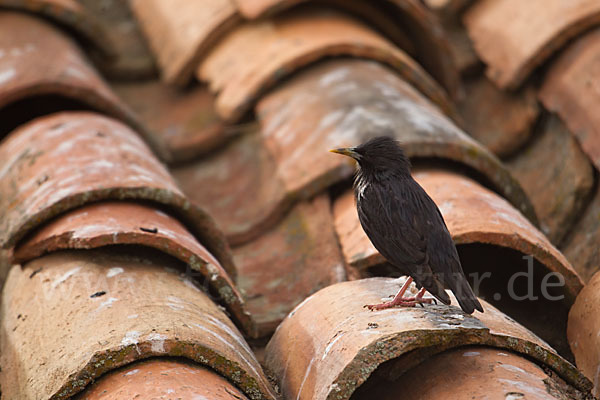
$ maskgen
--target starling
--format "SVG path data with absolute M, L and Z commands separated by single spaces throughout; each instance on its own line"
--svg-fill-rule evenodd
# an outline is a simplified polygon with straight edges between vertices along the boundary
M 374 138 L 356 147 L 335 149 L 329 151 L 354 158 L 358 165 L 354 185 L 355 195 L 359 220 L 365 232 L 376 249 L 396 268 L 403 274 L 410 276 L 393 300 L 385 303 L 366 306 L 372 310 L 386 309 L 397 305 L 409 307 L 424 303 L 429 303 L 434 299 L 426 299 L 422 297 L 427 290 L 444 304 L 450 304 L 450 299 L 444 288 L 449 288 L 455 295 L 463 311 L 470 314 L 476 309 L 483 312 L 482 307 L 473 292 L 463 272 L 457 251 L 439 209 L 422 187 L 411 177 L 410 162 L 397 142 L 389 137 L 382 136 Z M 420 289 L 416 297 L 402 297 L 413 279 Z

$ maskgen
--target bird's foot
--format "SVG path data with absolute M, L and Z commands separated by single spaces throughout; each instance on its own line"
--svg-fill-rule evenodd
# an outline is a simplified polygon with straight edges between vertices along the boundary
M 397 306 L 404 307 L 414 307 L 418 304 L 422 306 L 425 304 L 430 304 L 434 303 L 437 304 L 437 301 L 433 298 L 424 298 L 425 290 L 421 289 L 416 297 L 407 297 L 397 296 L 391 301 L 378 304 L 370 305 L 363 306 L 372 311 L 377 310 L 381 310 Z
M 405 298 L 401 297 L 399 298 L 395 298 L 391 301 L 378 304 L 368 305 L 363 306 L 372 311 L 377 310 L 381 310 L 389 308 L 392 308 L 396 306 L 407 307 L 414 307 L 417 303 L 416 297 L 409 297 Z

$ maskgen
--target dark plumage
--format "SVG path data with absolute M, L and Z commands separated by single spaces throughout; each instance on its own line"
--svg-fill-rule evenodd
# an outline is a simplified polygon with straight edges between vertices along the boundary
M 397 142 L 389 137 L 377 137 L 353 148 L 331 150 L 352 157 L 359 163 L 354 186 L 359 219 L 364 230 L 376 249 L 395 267 L 402 273 L 413 278 L 417 285 L 428 291 L 445 304 L 449 304 L 451 300 L 443 288 L 449 288 L 455 295 L 462 309 L 470 315 L 475 309 L 483 311 L 465 276 L 455 247 L 439 209 L 422 187 L 412 177 L 410 171 L 410 162 Z M 413 306 L 417 303 L 428 302 L 422 298 L 423 289 L 416 298 L 403 298 L 404 286 L 393 302 L 368 307 L 378 309 L 386 308 L 396 305 Z

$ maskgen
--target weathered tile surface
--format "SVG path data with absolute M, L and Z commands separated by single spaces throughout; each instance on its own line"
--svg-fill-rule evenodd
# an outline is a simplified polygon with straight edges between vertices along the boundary
M 189 399 L 200 400 L 204 399 L 227 400 L 247 400 L 246 396 L 226 379 L 212 371 L 197 364 L 185 363 L 180 361 L 154 359 L 133 364 L 103 376 L 73 400 L 120 400 L 143 399 Z
M 164 151 L 167 161 L 177 163 L 185 162 L 206 154 L 229 138 L 226 130 L 214 107 L 214 97 L 205 86 L 195 86 L 186 90 L 176 89 L 158 81 L 146 81 L 144 82 L 129 82 L 113 85 L 115 92 L 138 114 L 138 119 L 142 121 L 148 132 Z
M 569 314 L 568 335 L 569 342 L 578 367 L 594 384 L 594 395 L 600 396 L 600 384 L 598 372 L 600 367 L 600 320 L 598 311 L 600 306 L 600 274 L 596 273 L 590 279 L 587 285 L 581 292 L 571 310 Z
M 333 229 L 330 200 L 327 195 L 321 195 L 310 201 L 300 203 L 275 227 L 258 238 L 242 246 L 233 249 L 235 262 L 240 271 L 238 284 L 245 297 L 248 309 L 257 326 L 260 336 L 270 335 L 283 318 L 298 304 L 311 294 L 324 287 L 345 280 L 345 275 L 343 261 Z
M 257 133 L 251 132 L 237 138 L 219 152 L 207 158 L 184 165 L 175 167 L 171 171 L 181 188 L 192 201 L 202 205 L 214 218 L 232 244 L 239 244 L 259 235 L 266 229 L 274 225 L 289 208 L 291 201 L 286 197 L 285 186 L 278 178 L 275 164 L 263 145 L 261 138 Z
M 193 274 L 196 281 L 210 289 L 217 296 L 214 300 L 226 308 L 233 319 L 243 331 L 249 335 L 255 335 L 254 324 L 247 311 L 243 300 L 234 283 L 237 274 L 236 270 L 225 271 L 220 264 L 189 232 L 179 221 L 152 206 L 127 202 L 112 202 L 108 201 L 85 206 L 65 213 L 55 218 L 27 237 L 14 251 L 15 262 L 24 263 L 47 253 L 68 249 L 88 249 L 114 245 L 135 245 L 153 248 L 170 255 L 186 264 L 188 273 Z
M 503 91 L 494 86 L 487 78 L 482 76 L 469 81 L 465 86 L 466 96 L 460 104 L 459 109 L 462 117 L 465 122 L 465 130 L 488 149 L 501 158 L 512 154 L 524 145 L 534 133 L 534 127 L 540 113 L 540 108 L 534 88 L 530 87 L 525 88 L 516 93 Z
M 384 0 L 386 1 L 370 2 L 389 16 L 408 33 L 411 43 L 406 46 L 402 46 L 402 42 L 397 42 L 401 47 L 412 54 L 413 49 L 420 64 L 440 82 L 453 97 L 459 93 L 459 80 L 456 68 L 452 61 L 448 44 L 442 28 L 436 18 L 417 0 Z M 308 2 L 307 0 L 234 0 L 240 12 L 246 17 L 252 19 L 264 17 L 301 3 Z M 390 37 L 397 37 L 380 16 L 373 12 L 365 10 L 360 0 L 331 0 L 327 3 L 339 9 L 354 13 L 365 19 Z
M 85 7 L 88 13 L 97 18 L 110 42 L 112 52 L 116 53 L 114 57 L 92 56 L 104 73 L 112 78 L 121 79 L 138 79 L 150 77 L 156 74 L 157 70 L 154 59 L 136 21 L 133 17 L 130 9 L 128 0 L 112 0 L 108 2 L 95 0 L 76 0 Z
M 378 369 L 363 386 L 359 388 L 354 396 L 358 400 L 375 399 L 390 400 L 402 397 L 429 400 L 446 398 L 458 400 L 489 399 L 493 398 L 510 400 L 515 399 L 561 400 L 584 399 L 586 394 L 576 390 L 554 374 L 548 373 L 538 365 L 525 357 L 501 349 L 479 346 L 470 346 L 450 350 L 433 356 L 406 373 L 397 379 L 394 369 L 396 363 L 403 363 L 400 359 L 391 365 Z
M 548 109 L 557 113 L 577 138 L 582 148 L 590 158 L 596 167 L 600 169 L 600 114 L 597 109 L 600 102 L 600 50 L 600 29 L 596 29 L 576 41 L 565 50 L 552 65 L 544 79 L 544 83 L 540 92 L 540 99 Z
M 40 18 L 19 12 L 0 10 L 0 110 L 18 101 L 45 95 L 53 95 L 74 100 L 87 107 L 101 111 L 135 125 L 134 119 L 130 112 L 115 95 L 88 63 L 74 41 L 58 28 Z M 60 111 L 60 102 L 54 99 L 54 104 L 36 104 L 1 114 L 3 122 L 0 128 L 0 138 L 19 125 L 44 112 Z
M 166 2 L 162 0 L 131 0 L 131 7 L 143 30 L 157 59 L 164 80 L 169 83 L 183 85 L 189 82 L 198 61 L 219 38 L 225 32 L 237 23 L 240 19 L 232 0 L 204 0 L 200 1 L 174 0 Z
M 80 3 L 85 0 L 0 0 L 0 8 L 12 9 L 35 14 L 42 18 L 46 18 L 71 30 L 86 44 L 86 47 L 91 46 L 92 52 L 99 52 L 99 56 L 109 59 L 115 57 L 116 53 L 111 35 L 102 25 L 95 15 L 87 10 Z
M 591 388 L 591 383 L 573 366 L 560 357 L 546 344 L 530 332 L 483 301 L 485 312 L 471 316 L 463 314 L 458 308 L 443 306 L 427 305 L 423 308 L 397 308 L 374 312 L 367 310 L 363 305 L 379 302 L 382 296 L 396 292 L 402 280 L 374 278 L 341 283 L 330 286 L 314 294 L 291 312 L 274 335 L 267 347 L 266 365 L 273 371 L 278 380 L 284 396 L 301 399 L 324 399 L 330 396 L 340 399 L 348 399 L 358 386 L 362 384 L 377 367 L 386 361 L 410 354 L 406 362 L 397 364 L 396 372 L 400 375 L 433 353 L 460 346 L 471 345 L 491 346 L 522 354 L 550 369 L 576 388 L 586 391 Z
M 409 157 L 425 157 L 452 160 L 475 169 L 489 180 L 495 188 L 531 220 L 536 221 L 535 214 L 525 194 L 516 181 L 493 155 L 463 132 L 411 86 L 386 68 L 376 63 L 357 60 L 340 60 L 321 64 L 304 72 L 261 100 L 257 109 L 266 146 L 275 159 L 278 179 L 284 183 L 287 191 L 301 196 L 312 195 L 333 182 L 349 177 L 354 171 L 346 158 L 328 153 L 328 149 L 358 144 L 370 137 L 386 134 L 394 136 L 403 143 Z
M 526 148 L 506 162 L 507 167 L 519 181 L 533 203 L 540 221 L 540 228 L 553 243 L 559 244 L 583 210 L 589 200 L 594 184 L 594 171 L 590 162 L 571 133 L 557 117 L 553 115 L 545 118 L 536 135 Z
M 390 42 L 355 18 L 329 9 L 320 9 L 294 10 L 267 20 L 251 21 L 241 25 L 224 37 L 202 62 L 197 71 L 198 78 L 209 83 L 211 90 L 218 92 L 217 109 L 222 118 L 235 121 L 251 108 L 257 97 L 279 80 L 306 65 L 322 58 L 334 56 L 350 56 L 372 59 L 388 64 L 446 110 L 450 107 L 444 93 L 419 65 Z
M 120 122 L 97 114 L 85 112 L 66 112 L 51 115 L 37 119 L 15 131 L 0 144 L 0 158 L 3 162 L 0 171 L 0 245 L 8 249 L 42 223 L 61 213 L 94 201 L 131 199 L 154 202 L 167 209 L 182 221 L 198 239 L 219 261 L 225 269 L 233 269 L 227 244 L 211 217 L 197 205 L 192 205 L 178 188 L 167 170 L 155 157 L 143 141 L 131 130 Z
M 579 220 L 572 228 L 572 232 L 561 247 L 562 251 L 572 264 L 575 269 L 585 282 L 589 281 L 594 274 L 600 269 L 600 242 L 600 190 L 596 188 L 591 201 L 583 213 L 579 216 Z
M 33 399 L 48 398 L 65 399 L 81 390 L 104 373 L 144 358 L 166 356 L 187 358 L 210 367 L 236 384 L 249 398 L 274 398 L 270 386 L 252 352 L 236 328 L 212 301 L 186 278 L 178 275 L 173 259 L 152 255 L 136 254 L 126 248 L 123 252 L 90 250 L 55 253 L 38 259 L 23 266 L 13 265 L 4 289 L 2 301 L 2 346 L 1 365 L 3 373 L 0 377 L 3 394 L 8 398 Z
M 600 22 L 600 3 L 596 0 L 530 0 L 525 2 L 520 0 L 480 0 L 467 10 L 465 17 L 465 23 L 470 36 L 479 55 L 488 66 L 487 76 L 500 87 L 514 89 L 518 87 L 536 67 L 540 65 L 569 40 Z

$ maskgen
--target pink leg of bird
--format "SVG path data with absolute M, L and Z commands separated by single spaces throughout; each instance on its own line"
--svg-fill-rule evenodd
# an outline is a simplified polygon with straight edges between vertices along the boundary
M 408 277 L 408 278 L 394 298 L 390 301 L 379 304 L 369 305 L 364 305 L 372 311 L 375 310 L 381 310 L 394 307 L 398 305 L 404 307 L 414 307 L 416 304 L 431 303 L 435 300 L 433 299 L 424 299 L 423 297 L 426 291 L 425 288 L 421 288 L 416 297 L 403 297 L 405 293 L 409 286 L 413 281 L 412 277 Z

